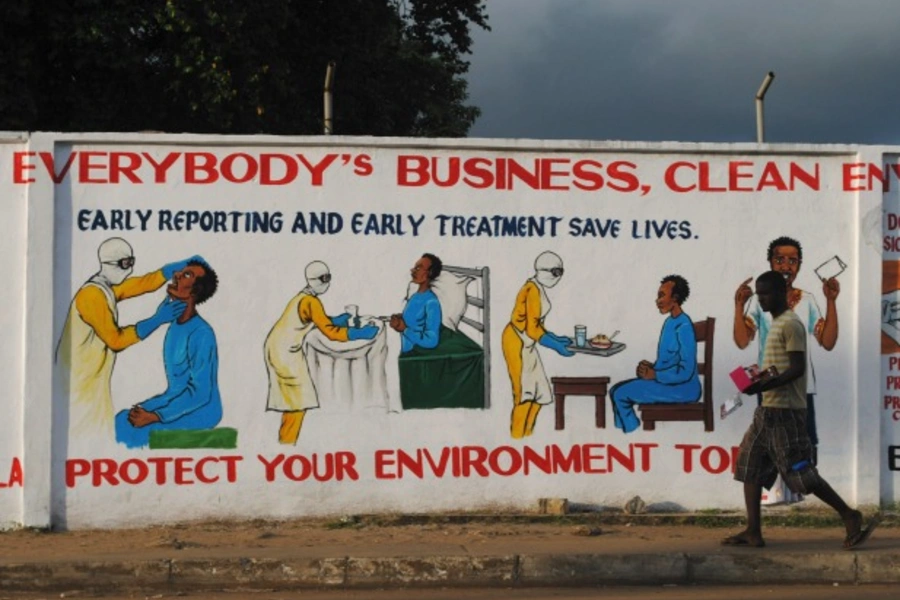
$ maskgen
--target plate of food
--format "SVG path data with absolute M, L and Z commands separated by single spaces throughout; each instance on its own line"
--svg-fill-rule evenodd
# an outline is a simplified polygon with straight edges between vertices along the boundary
M 592 347 L 600 349 L 607 349 L 613 346 L 613 339 L 621 332 L 617 329 L 612 335 L 608 336 L 604 334 L 598 334 L 588 340 L 588 344 Z
M 598 334 L 589 340 L 589 345 L 594 348 L 602 349 L 606 349 L 611 347 L 613 343 L 611 338 L 604 334 Z
M 587 340 L 587 343 L 583 346 L 572 345 L 568 348 L 576 353 L 586 354 L 600 356 L 610 356 L 618 353 L 625 349 L 625 344 L 614 341 L 615 336 L 620 332 L 616 330 L 612 335 L 598 334 Z

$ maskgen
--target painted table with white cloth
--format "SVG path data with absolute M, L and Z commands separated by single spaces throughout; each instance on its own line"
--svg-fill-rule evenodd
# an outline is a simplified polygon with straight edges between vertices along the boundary
M 303 346 L 312 380 L 316 387 L 320 408 L 328 412 L 347 412 L 368 408 L 380 408 L 386 411 L 390 409 L 386 370 L 386 365 L 388 350 L 385 323 L 372 316 L 360 316 L 362 325 L 370 324 L 378 327 L 378 334 L 371 340 L 331 341 L 317 329 L 312 330 L 304 339 Z

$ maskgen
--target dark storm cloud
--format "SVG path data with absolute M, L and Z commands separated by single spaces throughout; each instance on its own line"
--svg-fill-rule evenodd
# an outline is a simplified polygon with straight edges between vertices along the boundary
M 477 32 L 469 81 L 472 102 L 484 112 L 470 134 L 477 137 L 708 141 L 756 141 L 754 96 L 768 70 L 777 73 L 766 99 L 766 142 L 900 143 L 900 68 L 896 65 L 900 57 L 900 1 L 894 0 L 678 0 L 659 1 L 639 0 L 487 0 L 492 32 Z

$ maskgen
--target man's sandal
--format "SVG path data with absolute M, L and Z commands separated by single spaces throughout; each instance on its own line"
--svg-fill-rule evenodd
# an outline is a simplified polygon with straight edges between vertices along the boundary
M 746 537 L 743 533 L 741 533 L 724 538 L 721 542 L 721 545 L 726 546 L 762 547 L 765 547 L 765 542 L 761 539 L 757 540 Z
M 865 542 L 871 535 L 883 518 L 881 513 L 878 513 L 867 522 L 865 529 L 861 528 L 854 533 L 846 536 L 843 545 L 844 549 L 848 550 L 856 548 Z

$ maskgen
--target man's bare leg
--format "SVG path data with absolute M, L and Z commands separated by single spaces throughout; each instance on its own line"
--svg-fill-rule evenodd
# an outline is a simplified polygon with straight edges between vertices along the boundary
M 845 502 L 820 475 L 815 489 L 811 490 L 812 493 L 835 510 L 844 522 L 848 540 L 859 535 L 863 522 L 863 515 L 857 510 L 851 509 Z
M 758 484 L 750 482 L 744 482 L 744 495 L 747 514 L 747 526 L 745 530 L 732 536 L 726 538 L 722 541 L 722 545 L 739 546 L 764 547 L 765 543 L 761 533 L 761 502 L 762 486 Z

